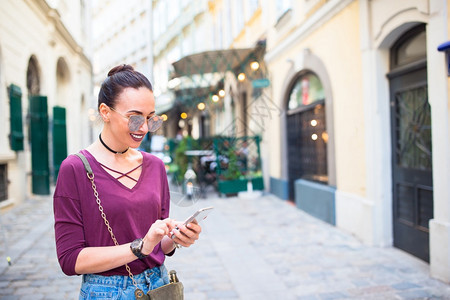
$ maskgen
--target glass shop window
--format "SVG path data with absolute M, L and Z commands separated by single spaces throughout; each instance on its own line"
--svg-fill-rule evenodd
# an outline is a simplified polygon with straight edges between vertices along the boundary
M 323 183 L 328 183 L 327 157 L 327 148 L 328 136 L 326 128 L 325 98 L 323 88 L 321 82 L 317 76 L 311 72 L 307 72 L 300 76 L 294 84 L 290 92 L 288 104 L 288 128 L 287 128 L 289 144 L 288 144 L 290 156 L 288 164 L 292 164 L 292 178 L 301 178 Z

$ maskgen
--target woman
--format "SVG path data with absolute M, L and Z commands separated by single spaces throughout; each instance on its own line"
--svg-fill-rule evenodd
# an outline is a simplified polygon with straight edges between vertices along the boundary
M 101 215 L 91 183 L 87 177 L 82 161 L 78 156 L 70 155 L 61 165 L 54 195 L 55 236 L 58 259 L 64 273 L 68 275 L 77 275 L 84 274 L 79 299 L 95 299 L 101 297 L 120 299 L 134 299 L 136 284 L 144 293 L 168 283 L 168 276 L 164 264 L 165 256 L 173 254 L 177 245 L 188 247 L 197 240 L 202 229 L 197 223 L 191 223 L 186 226 L 169 218 L 169 189 L 164 165 L 161 160 L 150 154 L 136 150 L 149 130 L 156 131 L 162 123 L 161 118 L 155 114 L 155 102 L 151 84 L 146 77 L 128 65 L 123 65 L 112 68 L 101 87 L 98 99 L 98 110 L 104 122 L 104 126 L 97 140 L 81 152 L 87 159 L 93 171 L 95 183 L 107 221 Z M 119 245 L 116 246 L 107 227 L 108 221 Z M 130 267 L 131 277 L 125 264 Z

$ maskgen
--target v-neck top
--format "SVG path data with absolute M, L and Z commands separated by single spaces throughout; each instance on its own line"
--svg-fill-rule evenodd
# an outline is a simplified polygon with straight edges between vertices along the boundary
M 120 171 L 116 170 L 113 169 L 101 163 L 99 163 L 103 168 L 113 172 L 119 175 L 119 177 L 115 177 L 117 181 L 118 180 L 124 177 L 125 177 L 132 180 L 137 183 L 139 181 L 133 177 L 132 178 L 129 174 L 133 172 L 142 166 L 142 164 L 141 164 L 130 170 L 124 173 Z
M 164 219 L 169 216 L 170 196 L 164 163 L 158 158 L 146 152 L 141 152 L 143 157 L 141 174 L 133 188 L 128 188 L 106 171 L 94 157 L 85 149 L 80 152 L 85 155 L 91 166 L 100 200 L 107 218 L 119 244 L 124 244 L 145 236 L 152 224 L 159 219 Z M 58 260 L 64 273 L 68 275 L 76 275 L 75 268 L 76 259 L 81 250 L 86 247 L 113 246 L 114 243 L 101 216 L 91 185 L 81 160 L 76 155 L 70 155 L 61 164 L 54 194 L 55 237 Z M 128 264 L 133 274 L 138 274 L 147 269 L 162 265 L 165 257 L 159 243 L 150 255 L 143 259 L 138 259 Z M 129 276 L 124 266 L 97 274 L 106 276 L 115 275 Z

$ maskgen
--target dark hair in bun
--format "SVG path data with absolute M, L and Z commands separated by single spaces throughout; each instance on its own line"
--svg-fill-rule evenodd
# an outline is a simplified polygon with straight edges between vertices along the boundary
M 132 88 L 137 89 L 143 87 L 145 87 L 152 91 L 152 86 L 149 80 L 141 73 L 137 71 L 130 65 L 123 64 L 113 68 L 108 72 L 108 76 L 103 82 L 100 89 L 98 97 L 98 107 L 100 107 L 101 103 L 105 103 L 108 106 L 114 108 L 117 98 L 122 92 L 126 88 Z

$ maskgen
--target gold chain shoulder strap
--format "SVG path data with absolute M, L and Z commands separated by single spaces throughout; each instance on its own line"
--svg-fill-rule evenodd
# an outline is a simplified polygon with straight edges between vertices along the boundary
M 82 161 L 85 168 L 88 179 L 90 180 L 94 195 L 96 199 L 96 202 L 98 205 L 101 216 L 108 230 L 115 245 L 119 247 L 119 245 L 110 225 L 109 221 L 107 220 L 106 215 L 102 206 L 94 180 L 94 174 L 91 167 L 89 163 L 84 155 L 80 153 L 74 154 L 79 157 Z M 126 269 L 133 283 L 136 288 L 135 294 L 136 298 L 145 298 L 143 291 L 139 289 L 129 266 L 125 264 Z

